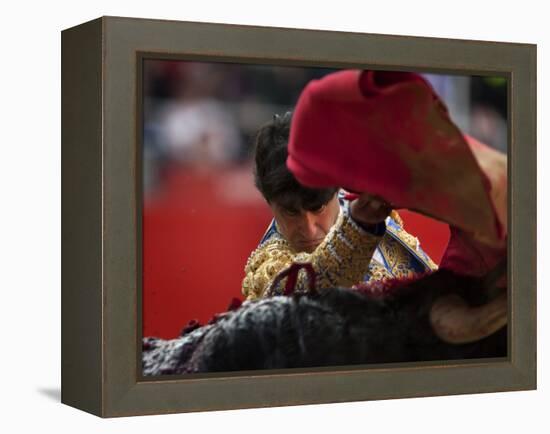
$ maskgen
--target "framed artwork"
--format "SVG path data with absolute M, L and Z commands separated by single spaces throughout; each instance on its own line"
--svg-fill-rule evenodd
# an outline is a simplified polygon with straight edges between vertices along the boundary
M 536 45 L 107 17 L 102 18 L 62 31 L 62 402 L 103 417 L 535 389 L 536 381 Z

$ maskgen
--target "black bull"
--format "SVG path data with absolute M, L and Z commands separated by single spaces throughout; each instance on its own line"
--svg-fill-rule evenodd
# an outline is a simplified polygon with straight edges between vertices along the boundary
M 440 270 L 415 280 L 378 283 L 357 289 L 334 288 L 322 290 L 318 294 L 279 296 L 244 303 L 240 307 L 217 316 L 207 325 L 187 328 L 180 337 L 172 340 L 164 340 L 150 337 L 143 340 L 143 375 L 151 375 L 328 366 L 501 357 L 507 356 L 507 326 L 502 327 L 488 336 L 473 342 L 459 344 L 446 342 L 439 338 L 432 326 L 430 314 L 434 302 L 449 294 L 457 294 L 470 306 L 481 306 L 495 296 L 494 279 L 490 281 L 460 276 L 446 270 Z

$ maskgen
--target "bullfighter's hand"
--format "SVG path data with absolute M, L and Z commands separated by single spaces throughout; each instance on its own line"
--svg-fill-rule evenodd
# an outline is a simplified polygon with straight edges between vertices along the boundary
M 392 210 L 392 206 L 387 202 L 378 196 L 367 193 L 361 193 L 358 198 L 353 201 L 350 206 L 351 215 L 353 219 L 365 225 L 372 225 L 377 224 L 385 220 L 390 214 Z

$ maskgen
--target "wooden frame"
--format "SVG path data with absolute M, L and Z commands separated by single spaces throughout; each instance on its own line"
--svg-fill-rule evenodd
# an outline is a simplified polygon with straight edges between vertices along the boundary
M 536 389 L 536 45 L 288 29 L 105 17 L 62 31 L 62 402 L 103 417 L 332 402 Z M 259 372 L 247 372 L 147 380 L 141 377 L 139 318 L 141 310 L 140 180 L 138 140 L 140 132 L 139 103 L 140 63 L 149 52 L 164 58 L 183 58 L 191 60 L 215 60 L 284 65 L 402 69 L 414 71 L 503 76 L 508 79 L 509 123 L 509 353 L 506 359 L 450 362 L 441 364 L 414 363 Z

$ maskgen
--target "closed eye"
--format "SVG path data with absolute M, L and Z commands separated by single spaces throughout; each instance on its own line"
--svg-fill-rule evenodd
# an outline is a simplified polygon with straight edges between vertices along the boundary
M 316 209 L 312 210 L 312 212 L 316 214 L 320 214 L 325 211 L 325 210 L 327 206 L 325 203 L 324 205 L 323 205 Z
M 282 212 L 285 215 L 290 217 L 294 217 L 298 215 L 300 213 L 294 210 L 283 209 Z

